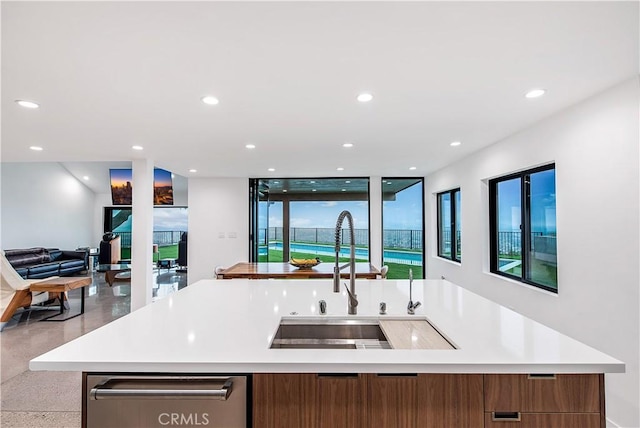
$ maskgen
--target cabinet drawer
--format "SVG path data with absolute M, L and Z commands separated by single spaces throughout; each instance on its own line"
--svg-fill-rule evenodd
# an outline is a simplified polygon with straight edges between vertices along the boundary
M 596 413 L 601 411 L 601 375 L 595 374 L 561 374 L 553 376 L 539 375 L 501 374 L 486 374 L 485 379 L 485 411 L 511 411 L 547 413 L 551 412 Z
M 418 403 L 417 399 L 418 375 L 380 375 L 370 374 L 368 377 L 369 398 L 368 402 L 369 426 L 374 427 L 397 427 L 410 428 L 419 426 L 418 422 L 417 413 Z
M 318 416 L 318 427 L 345 428 L 355 428 L 366 427 L 366 418 L 365 405 L 367 397 L 366 379 L 364 375 L 352 374 L 317 374 L 317 396 L 318 402 L 317 406 Z
M 601 424 L 600 413 L 518 413 L 519 421 L 496 418 L 492 412 L 485 412 L 485 428 L 587 428 L 600 428 Z
M 454 428 L 469 427 L 467 428 L 482 427 L 484 422 L 483 397 L 483 379 L 481 374 L 419 374 L 418 396 L 419 398 L 418 419 L 420 427 L 443 428 L 447 427 Z
M 253 426 L 261 428 L 297 428 L 302 427 L 315 428 L 317 424 L 316 412 L 317 390 L 315 374 L 295 374 L 291 373 L 263 374 L 258 373 L 253 376 Z

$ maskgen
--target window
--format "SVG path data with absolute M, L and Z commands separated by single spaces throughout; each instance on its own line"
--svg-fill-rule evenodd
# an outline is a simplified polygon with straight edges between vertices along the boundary
M 491 272 L 508 277 L 557 293 L 558 288 L 557 279 L 555 172 L 555 165 L 554 164 L 495 179 L 489 181 L 490 201 L 490 219 L 491 247 L 490 268 Z
M 424 226 L 423 205 L 424 195 L 422 178 L 382 178 L 382 189 L 383 250 L 383 265 L 388 266 L 387 279 L 408 279 L 410 269 L 414 278 L 424 278 L 423 247 L 423 234 Z
M 313 258 L 318 257 L 324 262 L 333 262 L 335 258 L 335 228 L 337 219 L 341 211 L 349 210 L 353 217 L 357 262 L 369 261 L 369 178 L 282 178 L 280 179 L 250 179 L 251 210 L 250 223 L 251 232 L 250 253 L 250 260 L 262 262 L 281 262 L 294 258 Z M 348 235 L 346 221 L 343 225 L 341 239 L 342 247 L 340 261 L 348 261 Z
M 437 213 L 438 235 L 438 256 L 455 261 L 461 262 L 461 214 L 460 189 L 458 188 L 437 194 Z
M 159 245 L 159 251 L 158 258 L 178 258 L 178 245 L 183 232 L 187 232 L 188 220 L 188 207 L 183 207 L 176 206 L 172 207 L 154 207 L 153 212 L 153 243 Z M 132 217 L 132 209 L 128 207 L 104 207 L 104 232 L 113 232 L 121 237 L 121 259 L 131 259 Z

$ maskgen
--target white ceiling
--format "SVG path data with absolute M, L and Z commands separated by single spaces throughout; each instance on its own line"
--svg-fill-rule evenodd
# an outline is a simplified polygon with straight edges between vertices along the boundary
M 157 166 L 185 176 L 265 177 L 422 176 L 482 148 L 638 73 L 638 2 L 407 2 L 135 2 L 2 2 L 2 162 L 59 161 L 77 167 L 84 161 L 129 161 L 137 157 L 153 159 Z M 524 93 L 535 86 L 547 88 L 546 96 L 534 100 L 524 99 Z M 17 106 L 15 99 L 30 99 L 42 104 L 36 111 Z M 366 105 L 355 101 L 360 91 L 370 91 L 376 98 Z M 199 98 L 209 94 L 220 98 L 217 106 L 205 106 Z M 27 149 L 31 144 L 45 147 L 41 153 Z M 455 139 L 464 142 L 458 149 L 448 146 Z M 144 145 L 144 152 L 131 151 L 133 144 Z M 247 142 L 258 146 L 254 151 L 244 149 Z M 341 146 L 347 140 L 355 145 L 349 150 Z

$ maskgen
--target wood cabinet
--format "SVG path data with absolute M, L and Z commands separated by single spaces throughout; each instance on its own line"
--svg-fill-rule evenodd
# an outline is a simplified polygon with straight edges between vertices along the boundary
M 418 411 L 418 419 L 421 427 L 483 427 L 483 376 L 479 374 L 419 374 L 418 391 L 419 402 Z
M 476 428 L 605 428 L 604 401 L 604 375 L 595 374 L 538 375 L 501 374 L 253 374 L 253 427 L 258 428 L 344 428 L 414 428 Z
M 254 428 L 297 428 L 301 427 L 358 428 L 378 427 L 409 428 L 482 427 L 484 414 L 483 401 L 482 375 L 452 374 L 318 374 L 254 374 L 253 403 Z
M 277 373 L 275 374 L 254 374 L 253 379 L 253 426 L 257 428 L 279 427 L 283 428 L 306 427 L 313 428 L 317 426 L 316 412 L 317 390 L 317 374 L 303 374 Z
M 366 428 L 366 382 L 363 375 L 353 374 L 317 374 L 317 418 L 319 427 L 344 428 Z
M 485 394 L 485 427 L 495 427 L 506 428 L 543 426 L 551 428 L 555 427 L 570 428 L 605 427 L 604 396 L 604 376 L 597 374 L 568 374 L 546 375 L 506 374 L 488 374 L 484 376 Z
M 369 427 L 385 427 L 412 428 L 418 426 L 418 375 L 386 375 L 368 374 L 368 407 L 367 412 L 369 419 Z

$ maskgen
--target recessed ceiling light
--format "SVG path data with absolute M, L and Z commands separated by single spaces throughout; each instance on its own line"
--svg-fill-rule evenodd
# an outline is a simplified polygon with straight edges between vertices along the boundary
M 279 184 L 279 181 L 275 181 L 272 183 L 276 184 Z
M 269 173 L 270 172 L 274 172 L 275 170 L 275 168 L 268 168 Z
M 347 190 L 343 188 L 343 189 L 340 190 L 343 192 L 345 192 Z
M 42 151 L 43 149 L 42 147 L 38 146 L 30 146 L 29 148 L 34 151 Z
M 391 181 L 387 181 L 386 183 L 387 185 L 391 185 L 393 183 Z
M 373 95 L 369 93 L 362 93 L 357 96 L 357 100 L 362 103 L 369 102 L 373 99 Z
M 343 147 L 348 148 L 349 148 L 353 147 L 353 143 L 345 143 L 344 142 Z
M 309 183 L 311 184 L 315 184 L 317 182 L 313 180 L 312 179 Z
M 86 176 L 81 177 L 83 178 L 83 180 L 87 181 L 91 178 L 90 177 L 85 175 Z
M 283 189 L 283 193 L 286 193 L 288 190 L 287 189 Z
M 339 167 L 335 169 L 338 171 L 342 171 L 345 169 L 343 167 Z
M 455 147 L 462 145 L 460 141 L 455 141 L 450 143 L 450 146 Z
M 418 168 L 414 166 L 411 167 L 409 167 L 409 170 L 415 170 Z
M 19 105 L 26 108 L 34 109 L 39 108 L 39 104 L 36 103 L 31 101 L 25 100 L 16 100 L 15 102 Z
M 345 182 L 346 184 L 350 184 L 352 182 L 350 180 L 346 180 Z
M 527 98 L 537 98 L 545 94 L 546 91 L 544 89 L 538 88 L 537 89 L 533 89 L 526 93 L 525 96 Z
M 197 169 L 189 169 L 189 172 L 192 173 L 196 173 L 197 171 Z
M 215 105 L 219 104 L 219 100 L 215 97 L 211 96 L 205 96 L 201 98 L 201 100 L 202 102 L 208 105 Z
M 248 149 L 254 149 L 257 147 L 253 144 L 247 144 L 244 146 Z
M 143 150 L 143 147 L 138 145 L 136 145 L 132 146 L 133 151 L 134 150 L 138 150 L 139 151 Z
M 316 192 L 317 190 L 316 189 L 312 189 L 312 192 Z

